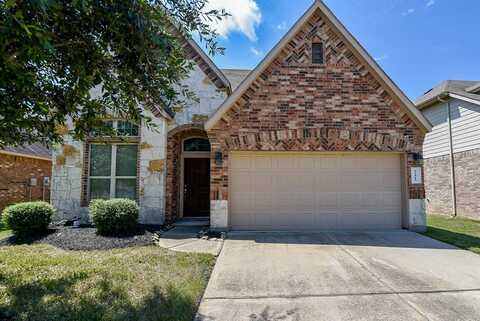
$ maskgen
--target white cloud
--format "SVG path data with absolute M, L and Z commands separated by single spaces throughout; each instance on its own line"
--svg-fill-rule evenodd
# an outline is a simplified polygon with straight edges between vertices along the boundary
M 250 50 L 254 55 L 259 56 L 263 55 L 263 51 L 259 50 L 254 47 L 250 47 Z
M 433 6 L 435 4 L 435 0 L 429 0 L 426 4 L 427 7 Z
M 374 57 L 374 60 L 378 62 L 388 59 L 390 57 L 387 55 L 380 55 L 382 56 Z
M 215 21 L 211 22 L 212 28 L 216 30 L 221 36 L 226 37 L 232 32 L 240 32 L 246 35 L 251 41 L 257 41 L 256 28 L 260 23 L 262 18 L 261 12 L 255 0 L 209 0 L 209 1 L 205 8 L 207 11 L 213 9 L 223 9 L 231 15 L 219 21 Z
M 413 8 L 409 8 L 409 9 L 403 12 L 402 13 L 403 16 L 406 16 L 414 13 L 415 11 L 415 9 Z
M 277 31 L 278 30 L 281 30 L 282 31 L 287 29 L 288 28 L 286 22 L 284 21 L 282 22 L 276 26 Z

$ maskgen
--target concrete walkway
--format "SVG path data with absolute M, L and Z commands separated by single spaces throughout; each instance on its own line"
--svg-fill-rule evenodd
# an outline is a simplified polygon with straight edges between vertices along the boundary
M 403 231 L 377 232 L 296 234 L 270 233 L 230 233 L 218 259 L 196 317 L 196 321 L 335 321 L 339 320 L 392 321 L 436 320 L 455 321 L 469 321 L 480 320 L 480 256 L 411 232 Z
M 199 238 L 198 235 L 202 228 L 200 227 L 174 227 L 174 228 L 161 234 L 157 244 L 162 247 L 168 249 L 175 251 L 210 254 L 218 256 L 222 248 L 223 243 L 223 239 L 215 237 L 213 238 Z

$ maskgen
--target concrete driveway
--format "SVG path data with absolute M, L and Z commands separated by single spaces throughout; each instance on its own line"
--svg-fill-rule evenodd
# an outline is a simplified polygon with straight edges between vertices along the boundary
M 296 321 L 377 320 L 388 321 L 405 320 L 480 321 L 480 256 L 408 231 L 390 231 L 386 232 L 299 233 L 230 233 L 219 257 L 199 309 L 196 321 Z

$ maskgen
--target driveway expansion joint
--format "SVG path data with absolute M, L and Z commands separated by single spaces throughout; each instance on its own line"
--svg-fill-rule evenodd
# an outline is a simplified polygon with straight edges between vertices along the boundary
M 342 293 L 320 294 L 312 294 L 290 295 L 276 295 L 254 296 L 234 296 L 212 297 L 203 297 L 203 300 L 246 300 L 269 299 L 296 299 L 309 298 L 348 297 L 378 295 L 378 296 L 385 295 L 400 295 L 423 294 L 433 294 L 456 293 L 480 292 L 480 287 L 475 289 L 466 289 L 444 290 L 425 290 L 413 291 L 375 292 Z

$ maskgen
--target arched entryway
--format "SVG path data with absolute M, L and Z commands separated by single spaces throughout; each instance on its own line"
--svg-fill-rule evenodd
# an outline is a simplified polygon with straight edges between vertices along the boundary
M 208 218 L 210 213 L 210 153 L 211 147 L 207 136 L 203 128 L 195 125 L 188 125 L 174 128 L 168 135 L 167 157 L 166 216 L 166 221 L 170 223 L 180 218 L 193 218 L 204 217 Z

